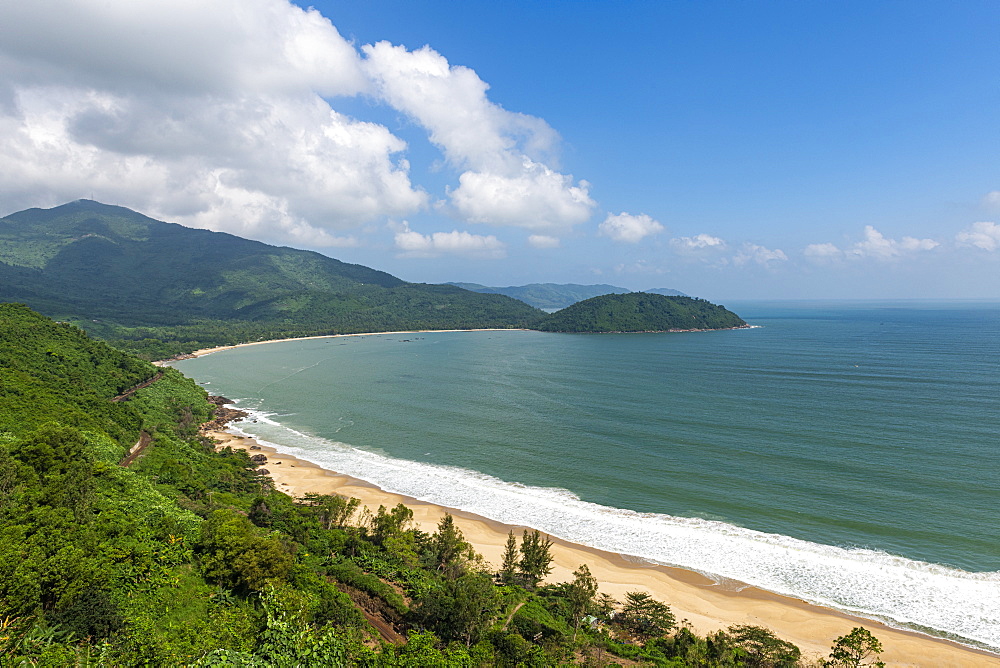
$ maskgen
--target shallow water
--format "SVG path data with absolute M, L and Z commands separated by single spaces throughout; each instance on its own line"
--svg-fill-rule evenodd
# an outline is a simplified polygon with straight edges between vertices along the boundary
M 374 482 L 384 488 L 513 523 L 526 524 L 571 540 L 733 579 L 873 617 L 1000 648 L 1000 543 L 998 451 L 1000 444 L 1000 306 L 985 304 L 755 304 L 729 304 L 758 328 L 738 331 L 651 335 L 567 335 L 526 332 L 433 333 L 324 339 L 246 347 L 176 364 L 181 370 L 257 413 L 244 430 L 335 470 Z

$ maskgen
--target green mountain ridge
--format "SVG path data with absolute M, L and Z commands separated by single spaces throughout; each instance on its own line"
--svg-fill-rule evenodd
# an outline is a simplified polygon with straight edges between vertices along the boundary
M 529 327 L 545 314 L 510 297 L 475 293 L 453 286 L 409 283 L 387 273 L 359 265 L 345 263 L 319 253 L 269 245 L 227 234 L 162 222 L 122 207 L 81 200 L 50 209 L 31 209 L 0 218 L 0 301 L 23 302 L 46 314 L 79 325 L 94 334 L 157 357 L 202 347 L 287 336 L 415 329 L 449 329 Z
M 608 294 L 619 294 L 631 292 L 629 289 L 606 284 L 585 285 L 577 284 L 536 283 L 519 286 L 493 287 L 472 283 L 449 282 L 448 284 L 472 291 L 489 294 L 503 294 L 520 300 L 534 307 L 549 311 L 562 309 L 583 300 Z M 679 291 L 666 288 L 651 288 L 643 292 L 675 296 L 688 296 Z
M 201 348 L 288 337 L 386 331 L 495 328 L 527 328 L 548 331 L 658 331 L 672 329 L 707 329 L 737 326 L 738 317 L 717 319 L 702 300 L 635 293 L 608 285 L 593 286 L 542 284 L 498 289 L 470 284 L 411 284 L 380 270 L 340 261 L 315 252 L 273 246 L 231 235 L 159 221 L 128 209 L 85 199 L 49 209 L 29 209 L 0 219 L 0 302 L 19 302 L 148 359 L 163 359 Z M 652 319 L 628 315 L 623 305 L 634 303 L 636 294 L 682 300 L 669 307 L 646 306 Z M 548 315 L 518 299 L 551 305 L 572 302 L 564 311 Z M 584 316 L 589 304 L 618 304 L 601 315 Z M 623 292 L 587 299 L 593 292 Z

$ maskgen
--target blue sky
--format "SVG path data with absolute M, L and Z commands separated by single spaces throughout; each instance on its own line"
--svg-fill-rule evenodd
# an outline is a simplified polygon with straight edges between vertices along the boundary
M 60 0 L 44 6 L 0 8 L 0 205 L 4 213 L 92 196 L 164 219 L 322 252 L 422 282 L 463 281 L 500 285 L 546 282 L 609 283 L 635 289 L 666 286 L 715 300 L 754 298 L 1000 298 L 1000 61 L 1000 6 L 993 2 L 423 2 L 321 2 L 296 6 L 282 0 L 152 1 L 143 5 Z

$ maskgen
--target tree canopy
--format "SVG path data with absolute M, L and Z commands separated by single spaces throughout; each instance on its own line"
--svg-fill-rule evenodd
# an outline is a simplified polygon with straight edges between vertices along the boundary
M 727 329 L 746 326 L 746 322 L 734 313 L 721 306 L 696 298 L 645 293 L 628 293 L 598 296 L 579 302 L 545 317 L 535 328 L 543 331 L 585 333 L 608 333 L 653 332 L 722 329 Z

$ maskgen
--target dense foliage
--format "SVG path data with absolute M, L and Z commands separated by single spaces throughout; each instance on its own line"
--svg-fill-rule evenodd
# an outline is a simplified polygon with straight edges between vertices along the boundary
M 151 378 L 153 367 L 89 339 L 74 327 L 49 321 L 18 304 L 0 306 L 0 413 L 4 420 L 0 441 L 0 668 L 11 666 L 427 666 L 798 666 L 800 650 L 761 627 L 738 625 L 702 638 L 676 620 L 668 604 L 637 590 L 619 603 L 602 594 L 586 565 L 579 565 L 571 582 L 543 584 L 552 564 L 551 540 L 534 530 L 510 535 L 504 562 L 497 570 L 476 554 L 448 514 L 431 534 L 414 528 L 412 511 L 404 506 L 361 509 L 356 500 L 312 494 L 298 500 L 276 491 L 243 451 L 217 450 L 198 432 L 213 410 L 201 389 L 172 368 L 120 401 L 112 401 Z M 836 640 L 829 665 L 856 666 L 875 662 L 882 646 L 865 630 L 858 629 Z M 150 445 L 127 467 L 122 457 L 140 432 L 150 435 Z
M 290 336 L 421 329 L 459 329 L 532 326 L 544 313 L 506 296 L 478 294 L 454 286 L 413 284 L 368 267 L 344 263 L 318 253 L 276 247 L 230 235 L 157 221 L 125 208 L 83 200 L 50 209 L 30 209 L 0 219 L 0 300 L 24 302 L 47 315 L 73 323 L 102 338 L 121 341 L 121 346 L 153 359 L 203 347 Z
M 562 332 L 655 332 L 734 328 L 747 325 L 740 317 L 721 306 L 696 298 L 645 293 L 628 293 L 599 296 L 576 303 L 543 319 L 535 328 L 543 331 Z
M 602 295 L 628 293 L 629 289 L 606 284 L 591 285 L 539 283 L 520 286 L 492 287 L 471 283 L 448 283 L 468 290 L 489 294 L 503 294 L 520 300 L 530 305 L 547 311 L 561 309 L 583 300 Z M 648 289 L 644 292 L 675 296 L 687 296 L 678 291 L 665 288 Z

